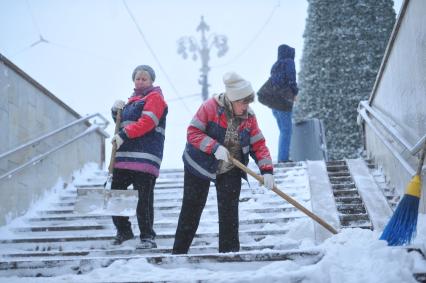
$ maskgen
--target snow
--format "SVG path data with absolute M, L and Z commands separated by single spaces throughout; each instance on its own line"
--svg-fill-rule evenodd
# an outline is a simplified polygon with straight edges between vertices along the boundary
M 346 161 L 350 170 L 354 176 L 353 177 L 354 181 L 359 192 L 364 202 L 368 208 L 368 212 L 370 219 L 372 223 L 374 228 L 383 230 L 392 214 L 392 211 L 383 194 L 374 181 L 372 176 L 368 173 L 368 169 L 362 159 L 347 159 Z
M 59 178 L 54 186 L 50 189 L 45 192 L 41 198 L 37 200 L 33 200 L 33 202 L 28 210 L 24 216 L 11 219 L 10 217 L 6 217 L 6 221 L 7 225 L 3 226 L 0 226 L 0 237 L 4 239 L 6 235 L 14 236 L 15 235 L 8 230 L 11 228 L 18 227 L 23 225 L 23 219 L 28 217 L 32 217 L 37 215 L 37 211 L 41 210 L 51 203 L 57 201 L 59 198 L 59 192 L 63 189 L 65 185 L 63 179 Z
M 322 260 L 314 266 L 303 266 L 289 262 L 275 262 L 254 270 L 235 270 L 231 268 L 225 271 L 215 271 L 214 264 L 208 265 L 195 271 L 184 267 L 178 267 L 171 270 L 148 264 L 143 260 L 139 259 L 128 262 L 118 261 L 105 269 L 99 269 L 78 278 L 82 282 L 88 282 L 94 280 L 108 281 L 114 278 L 114 274 L 120 274 L 119 280 L 133 280 L 140 278 L 147 280 L 169 280 L 184 279 L 191 281 L 200 278 L 217 282 L 284 282 L 288 279 L 299 277 L 304 277 L 306 282 L 416 282 L 412 277 L 413 268 L 417 263 L 424 271 L 426 267 L 423 261 L 422 264 L 418 256 L 410 254 L 404 250 L 387 247 L 385 242 L 377 240 L 378 234 L 361 229 L 353 229 L 344 231 L 328 240 L 323 244 L 316 247 L 327 251 Z M 304 223 L 299 223 L 298 227 L 291 227 L 301 232 L 309 226 Z M 76 276 L 64 276 L 55 281 L 66 280 L 75 280 Z M 298 235 L 303 237 L 303 233 L 297 233 Z M 310 247 L 308 243 L 304 248 Z
M 378 240 L 378 233 L 362 229 L 347 229 L 334 236 L 318 246 L 313 246 L 312 239 L 303 237 L 311 226 L 307 223 L 302 221 L 292 227 L 292 236 L 298 235 L 292 240 L 299 242 L 304 249 L 309 248 L 321 249 L 325 251 L 324 257 L 316 264 L 307 266 L 291 262 L 275 262 L 267 264 L 257 264 L 256 268 L 244 269 L 233 268 L 233 264 L 228 262 L 229 268 L 218 269 L 217 263 L 207 263 L 200 266 L 195 270 L 184 264 L 177 263 L 172 266 L 164 267 L 147 263 L 145 259 L 118 260 L 106 268 L 96 269 L 86 274 L 80 275 L 68 275 L 51 278 L 31 278 L 31 282 L 107 282 L 111 281 L 122 282 L 139 280 L 148 281 L 170 281 L 183 280 L 187 282 L 193 282 L 200 278 L 217 282 L 286 282 L 298 278 L 304 278 L 303 282 L 393 282 L 397 283 L 404 282 L 416 282 L 411 275 L 415 271 L 426 271 L 426 264 L 417 253 L 409 253 L 404 249 L 388 247 L 384 241 Z M 21 282 L 29 279 L 15 278 L 7 278 L 8 283 Z M 419 223 L 425 223 L 426 219 L 425 215 L 419 215 Z M 422 231 L 426 228 L 421 226 Z
M 197 264 L 195 270 L 194 265 L 181 261 L 179 256 L 173 256 L 175 260 L 171 264 L 157 265 L 149 263 L 143 258 L 116 261 L 106 268 L 97 268 L 87 273 L 80 275 L 71 274 L 48 278 L 20 278 L 16 277 L 0 278 L 0 282 L 124 282 L 147 281 L 171 281 L 194 282 L 200 279 L 215 282 L 293 282 L 299 280 L 305 282 L 416 282 L 412 275 L 416 272 L 426 272 L 426 262 L 418 252 L 408 252 L 405 248 L 387 246 L 385 241 L 378 240 L 381 231 L 373 231 L 356 228 L 343 230 L 339 233 L 329 238 L 319 245 L 315 244 L 313 222 L 304 217 L 284 225 L 290 231 L 284 236 L 269 235 L 259 243 L 264 244 L 271 244 L 275 246 L 274 250 L 281 249 L 320 251 L 324 255 L 316 264 L 308 264 L 302 261 L 257 262 L 253 263 L 219 263 L 205 262 Z M 33 205 L 25 217 L 31 216 L 43 206 L 44 210 L 48 204 L 59 197 L 63 185 L 59 181 L 43 199 Z M 426 251 L 426 214 L 420 214 L 418 220 L 418 234 L 412 245 Z M 82 182 L 86 179 L 93 176 L 93 172 L 99 169 L 94 165 L 89 165 L 76 175 L 75 182 Z M 19 217 L 0 229 L 0 238 L 10 238 L 8 230 L 13 227 L 17 227 L 23 222 Z M 290 186 L 301 187 L 306 186 L 306 179 L 298 178 Z M 258 203 L 249 201 L 245 203 L 253 208 L 258 208 Z M 269 190 L 263 194 L 273 194 Z M 216 217 L 207 215 L 203 217 Z
M 328 223 L 333 227 L 340 228 L 340 222 L 337 215 L 336 204 L 334 199 L 330 182 L 327 175 L 327 170 L 324 162 L 320 161 L 307 161 L 308 166 L 309 178 L 311 192 L 312 208 L 312 212 Z M 316 241 L 321 242 L 328 238 L 330 235 L 329 231 L 316 223 L 315 225 L 316 235 Z

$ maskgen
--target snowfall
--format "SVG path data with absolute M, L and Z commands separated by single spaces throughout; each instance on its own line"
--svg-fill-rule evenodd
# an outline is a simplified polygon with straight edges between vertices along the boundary
M 291 282 L 295 278 L 303 278 L 303 282 L 396 282 L 417 282 L 412 274 L 418 272 L 426 272 L 426 262 L 418 252 L 409 252 L 405 249 L 396 247 L 389 247 L 385 241 L 379 240 L 381 232 L 355 228 L 343 230 L 319 244 L 315 244 L 312 222 L 304 218 L 285 225 L 290 231 L 284 236 L 275 236 L 271 235 L 267 237 L 267 243 L 279 245 L 288 244 L 304 250 L 321 250 L 325 254 L 317 264 L 305 265 L 290 261 L 281 261 L 269 263 L 260 263 L 248 268 L 237 268 L 231 263 L 228 268 L 218 268 L 216 263 L 203 263 L 195 269 L 191 265 L 183 263 L 170 264 L 165 266 L 151 264 L 142 258 L 126 260 L 117 260 L 108 267 L 95 269 L 87 273 L 79 275 L 71 274 L 48 278 L 36 278 L 0 277 L 0 282 L 105 282 L 168 281 L 195 282 L 200 279 L 212 282 Z M 53 201 L 58 198 L 59 188 L 63 188 L 60 180 L 42 199 L 32 205 L 27 214 L 21 217 L 9 220 L 7 225 L 0 228 L 0 238 L 7 238 L 11 236 L 10 228 L 19 226 L 22 222 L 24 217 L 29 217 Z M 411 245 L 425 252 L 426 248 L 426 214 L 419 214 L 416 237 Z M 89 165 L 78 177 L 82 178 L 91 174 Z

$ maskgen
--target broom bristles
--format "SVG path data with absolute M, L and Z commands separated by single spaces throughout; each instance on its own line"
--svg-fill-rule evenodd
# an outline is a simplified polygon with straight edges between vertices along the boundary
M 417 223 L 419 202 L 419 198 L 413 195 L 405 194 L 404 196 L 398 205 L 397 208 L 392 217 L 386 226 L 379 240 L 386 240 L 390 246 L 398 246 L 402 245 L 409 244 L 415 236 Z

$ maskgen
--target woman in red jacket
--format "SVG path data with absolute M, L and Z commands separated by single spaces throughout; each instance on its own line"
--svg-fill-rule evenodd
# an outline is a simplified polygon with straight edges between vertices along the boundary
M 241 188 L 241 177 L 247 178 L 245 173 L 228 161 L 228 156 L 230 155 L 247 165 L 250 154 L 257 164 L 264 177 L 264 185 L 270 189 L 274 186 L 273 167 L 269 151 L 265 144 L 265 140 L 259 128 L 254 113 L 248 106 L 254 99 L 254 92 L 250 83 L 234 72 L 225 73 L 223 78 L 226 91 L 204 102 L 193 118 L 187 130 L 187 144 L 183 155 L 184 167 L 184 192 L 183 201 L 176 232 L 173 250 L 174 255 L 187 253 L 197 230 L 202 212 L 206 202 L 211 181 L 215 182 L 217 194 L 219 223 L 219 252 L 232 252 L 239 251 L 240 246 L 238 232 L 239 226 L 238 219 L 238 207 Z
M 126 103 L 121 100 L 116 101 L 112 109 L 112 115 L 115 121 L 118 109 L 122 109 L 120 131 L 111 140 L 117 144 L 117 151 L 115 159 L 111 190 L 125 190 L 132 183 L 134 189 L 138 190 L 137 219 L 140 232 L 140 248 L 156 248 L 155 238 L 156 234 L 153 228 L 154 214 L 153 207 L 155 182 L 158 176 L 163 155 L 165 137 L 166 117 L 168 109 L 160 87 L 153 85 L 155 74 L 154 70 L 148 65 L 140 65 L 133 70 L 132 79 L 135 86 L 133 94 Z M 119 245 L 123 242 L 134 237 L 128 217 L 118 216 L 113 216 L 113 222 L 117 229 L 117 234 L 112 244 Z

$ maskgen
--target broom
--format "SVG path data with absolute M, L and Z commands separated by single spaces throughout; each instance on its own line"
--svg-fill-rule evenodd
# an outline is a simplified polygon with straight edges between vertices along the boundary
M 416 234 L 416 229 L 417 223 L 419 202 L 421 195 L 421 189 L 422 185 L 421 180 L 421 173 L 426 151 L 426 144 L 425 142 L 416 173 L 407 186 L 406 191 L 396 210 L 385 228 L 379 240 L 386 240 L 389 246 L 397 246 L 409 244 Z

